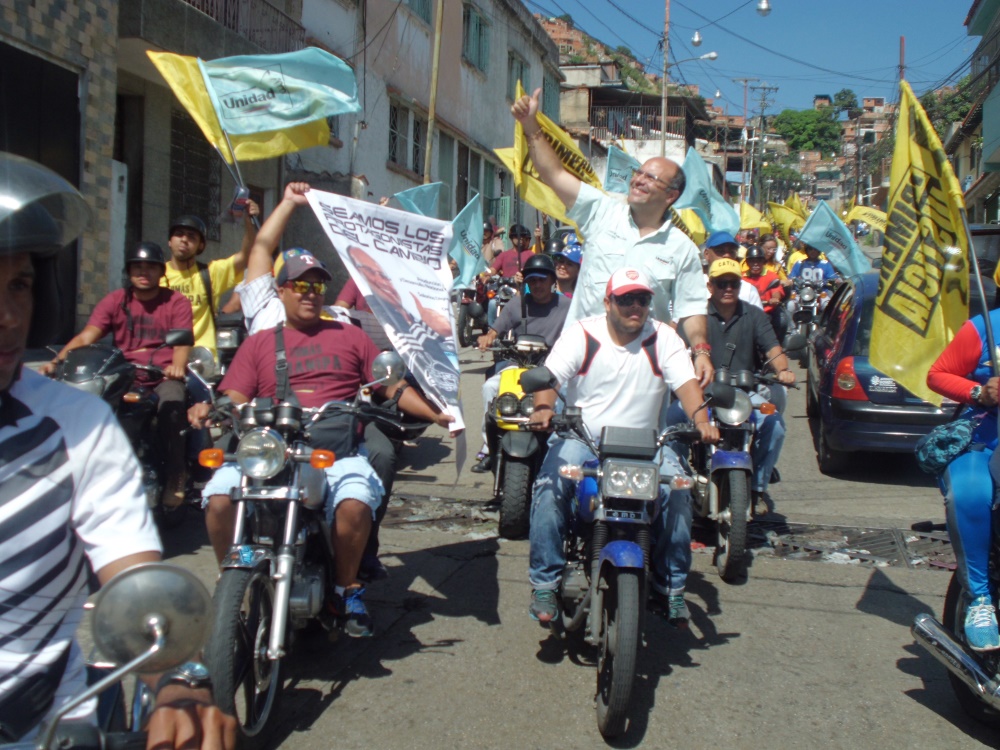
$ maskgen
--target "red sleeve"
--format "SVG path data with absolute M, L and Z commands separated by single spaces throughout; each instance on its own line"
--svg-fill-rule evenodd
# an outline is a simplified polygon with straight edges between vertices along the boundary
M 982 345 L 980 335 L 971 321 L 967 321 L 931 367 L 927 376 L 927 385 L 932 390 L 959 403 L 970 403 L 969 392 L 977 382 L 969 377 L 970 373 L 974 372 L 982 354 Z
M 495 272 L 500 272 L 502 265 L 504 256 L 507 251 L 504 251 L 496 255 L 490 267 L 491 270 Z
M 116 309 L 120 306 L 122 299 L 122 295 L 121 290 L 106 295 L 95 307 L 88 321 L 87 325 L 97 327 L 102 331 L 102 335 L 105 335 L 113 329 L 113 317 Z
M 349 278 L 337 295 L 336 301 L 343 301 L 352 307 L 356 307 L 359 296 L 360 296 L 359 289 L 353 278 Z
M 274 329 L 270 329 L 250 337 L 239 347 L 233 360 L 218 388 L 219 392 L 224 393 L 230 390 L 235 391 L 251 399 L 257 396 L 260 389 L 256 365 L 258 358 L 257 353 L 263 342 L 270 342 L 273 349 L 273 341 Z

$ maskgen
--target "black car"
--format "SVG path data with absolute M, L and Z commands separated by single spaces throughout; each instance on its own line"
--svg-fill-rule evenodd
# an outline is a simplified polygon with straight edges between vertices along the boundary
M 849 278 L 836 292 L 819 319 L 818 326 L 808 341 L 807 414 L 816 420 L 817 451 L 820 470 L 828 475 L 845 470 L 851 452 L 912 452 L 917 440 L 935 427 L 952 420 L 959 406 L 950 400 L 937 407 L 913 395 L 890 377 L 872 367 L 868 359 L 879 271 L 873 271 Z

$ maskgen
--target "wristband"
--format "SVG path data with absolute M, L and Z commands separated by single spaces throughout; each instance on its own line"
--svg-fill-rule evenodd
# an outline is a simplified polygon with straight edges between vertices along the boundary
M 697 353 L 703 352 L 708 353 L 710 352 L 712 348 L 711 345 L 706 342 L 702 342 L 692 346 L 692 350 Z
M 694 355 L 695 357 L 699 355 L 705 355 L 710 357 L 710 352 L 705 350 L 697 350 L 699 351 L 695 351 Z

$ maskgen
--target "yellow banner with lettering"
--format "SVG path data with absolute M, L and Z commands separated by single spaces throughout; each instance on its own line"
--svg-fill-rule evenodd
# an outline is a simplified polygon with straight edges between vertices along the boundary
M 868 224 L 873 228 L 884 233 L 886 229 L 887 216 L 884 212 L 869 206 L 858 205 L 853 207 L 848 213 L 845 219 L 845 224 L 855 220 L 864 222 Z
M 969 285 L 969 239 L 964 227 L 964 204 L 962 191 L 936 133 L 906 80 L 901 82 L 901 94 L 891 174 L 884 250 L 869 355 L 871 364 L 921 398 L 940 406 L 941 397 L 926 386 L 927 371 L 968 317 Z

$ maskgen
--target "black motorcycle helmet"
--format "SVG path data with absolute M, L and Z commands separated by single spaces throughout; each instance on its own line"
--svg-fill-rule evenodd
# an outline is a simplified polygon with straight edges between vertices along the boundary
M 34 290 L 35 303 L 28 341 L 28 347 L 37 347 L 52 343 L 58 334 L 60 319 L 59 304 L 73 304 L 66 300 L 67 294 L 60 287 L 56 270 L 56 254 L 78 238 L 90 219 L 90 210 L 81 194 L 65 179 L 38 163 L 10 153 L 0 152 L 0 255 L 30 254 L 35 273 Z
M 489 221 L 483 221 L 483 231 L 484 235 L 488 233 L 492 237 L 494 234 L 494 229 L 492 223 Z
M 198 251 L 199 256 L 205 249 L 204 245 L 207 240 L 207 228 L 205 222 L 197 216 L 193 215 L 183 215 L 174 219 L 170 226 L 168 236 L 172 235 L 176 228 L 184 228 L 191 229 L 199 233 L 201 236 L 203 247 Z
M 752 260 L 766 260 L 766 256 L 764 250 L 758 245 L 752 245 L 747 250 L 745 260 L 749 261 Z
M 508 235 L 511 240 L 521 237 L 531 238 L 531 233 L 529 229 L 523 225 L 519 224 L 513 224 L 510 228 Z
M 142 261 L 156 263 L 165 267 L 166 265 L 166 260 L 161 246 L 154 242 L 144 241 L 135 246 L 126 252 L 125 261 L 125 266 L 127 270 L 129 263 Z
M 564 250 L 564 245 L 561 239 L 557 238 L 552 238 L 545 244 L 545 253 L 550 256 L 556 253 L 560 253 Z
M 524 277 L 527 277 L 530 272 L 545 272 L 555 278 L 555 268 L 553 260 L 549 255 L 543 254 L 535 254 L 525 262 L 521 270 Z

